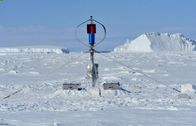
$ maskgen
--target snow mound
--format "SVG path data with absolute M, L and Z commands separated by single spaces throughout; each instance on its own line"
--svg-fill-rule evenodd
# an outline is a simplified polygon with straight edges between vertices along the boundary
M 128 39 L 127 42 L 125 44 L 115 48 L 114 51 L 115 52 L 147 52 L 170 51 L 196 51 L 196 41 L 190 39 L 185 37 L 185 36 L 180 33 L 171 34 L 167 33 L 158 33 L 152 32 L 154 33 L 146 33 L 141 35 L 135 39 L 130 41 Z
M 1 47 L 0 49 L 0 53 L 54 53 L 58 54 L 69 53 L 69 49 L 67 48 L 56 47 L 52 47 L 48 46 L 49 47 L 9 47 L 11 48 L 5 47 Z
M 185 85 L 181 85 L 181 92 L 184 93 L 195 93 L 196 89 L 196 85 L 190 84 L 183 84 Z

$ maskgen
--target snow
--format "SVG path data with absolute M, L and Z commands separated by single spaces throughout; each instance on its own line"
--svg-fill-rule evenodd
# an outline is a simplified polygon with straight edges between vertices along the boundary
M 30 47 L 3 47 L 5 48 L 1 47 L 0 50 L 0 54 L 9 53 L 57 53 L 55 54 L 69 53 L 69 50 L 67 48 L 55 47 L 49 46 L 43 47 L 45 46 L 41 47 L 43 46 L 37 47 L 33 47 L 34 46 Z
M 130 94 L 119 90 L 117 92 L 113 91 L 105 91 L 101 89 L 103 97 L 99 97 L 98 88 L 90 88 L 91 82 L 85 78 L 87 70 L 86 70 L 89 58 L 89 54 L 85 53 L 70 53 L 66 55 L 54 53 L 15 53 L 0 55 L 0 125 L 17 126 L 62 126 L 71 125 L 92 126 L 90 125 L 99 126 L 111 125 L 118 126 L 133 126 L 137 125 L 146 126 L 155 126 L 159 125 L 170 126 L 176 125 L 181 126 L 187 125 L 194 126 L 196 123 L 195 119 L 196 113 L 196 93 L 187 94 L 175 91 L 173 89 L 181 90 L 182 85 L 191 84 L 195 84 L 196 80 L 195 76 L 196 74 L 196 52 L 186 52 L 142 53 L 112 53 L 103 54 L 116 60 L 132 68 L 137 71 L 141 71 L 149 76 L 164 83 L 162 83 L 146 78 L 143 74 L 139 73 L 120 65 L 113 61 L 105 58 L 99 54 L 95 54 L 96 63 L 99 63 L 99 86 L 105 82 L 119 82 L 123 88 L 132 92 Z M 66 91 L 61 89 L 64 82 L 79 82 L 88 90 L 78 91 Z M 6 96 L 11 96 L 6 98 Z
M 0 121 L 5 124 L 8 124 L 8 126 L 194 126 L 194 124 L 196 124 L 195 116 L 196 117 L 195 109 L 186 110 L 172 111 L 158 110 L 160 111 L 154 110 L 133 109 L 125 108 L 121 109 L 119 108 L 115 108 L 115 110 L 95 111 L 81 111 L 77 112 L 73 111 L 67 112 L 32 112 L 25 112 L 11 113 L 1 112 L 0 117 Z
M 135 39 L 131 41 L 127 40 L 127 41 L 125 44 L 115 48 L 114 51 L 115 52 L 148 52 L 171 51 L 195 51 L 196 49 L 196 41 L 190 39 L 179 33 L 172 34 L 166 33 L 158 33 L 152 32 L 154 33 L 146 33 L 141 35 Z

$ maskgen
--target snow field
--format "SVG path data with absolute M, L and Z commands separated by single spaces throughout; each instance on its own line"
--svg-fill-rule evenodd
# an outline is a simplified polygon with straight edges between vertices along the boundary
M 195 116 L 196 97 L 194 93 L 180 93 L 171 89 L 174 88 L 180 90 L 184 85 L 186 90 L 190 88 L 185 84 L 195 84 L 196 80 L 195 76 L 196 72 L 196 53 L 179 53 L 161 52 L 159 53 L 113 53 L 103 54 L 133 68 L 133 70 L 127 68 L 117 63 L 98 54 L 95 55 L 96 63 L 99 63 L 99 84 L 106 82 L 120 82 L 123 88 L 132 92 L 129 94 L 118 90 L 117 94 L 113 91 L 102 91 L 103 96 L 99 98 L 98 89 L 92 89 L 90 81 L 86 79 L 86 69 L 89 55 L 85 53 L 55 54 L 56 53 L 45 54 L 47 53 L 10 54 L 0 55 L 0 125 L 17 126 L 65 126 L 69 125 L 82 126 L 105 126 L 109 125 L 120 126 L 155 126 L 159 125 L 170 126 L 176 125 L 181 126 L 187 125 L 192 126 L 196 125 Z M 65 91 L 61 89 L 64 82 L 80 82 L 88 91 Z M 143 73 L 164 83 L 159 83 L 144 77 Z M 135 72 L 140 71 L 141 73 Z
M 101 97 L 98 96 L 98 91 L 80 91 L 82 92 L 74 91 L 62 91 L 62 84 L 65 82 L 80 82 L 89 89 L 90 82 L 85 79 L 86 69 L 88 61 L 86 61 L 88 54 L 80 54 L 74 53 L 66 55 L 48 54 L 43 54 L 13 55 L 1 56 L 1 69 L 5 70 L 0 71 L 1 81 L 1 97 L 4 97 L 22 88 L 22 91 L 14 95 L 7 99 L 1 100 L 0 107 L 0 111 L 71 111 L 104 110 L 112 107 L 129 106 L 127 107 L 137 108 L 158 109 L 169 110 L 173 107 L 178 110 L 178 106 L 189 105 L 195 105 L 195 95 L 191 95 L 188 97 L 179 96 L 179 93 L 170 89 L 172 88 L 176 88 L 180 90 L 181 86 L 186 83 L 191 83 L 196 81 L 194 76 L 195 70 L 194 60 L 196 56 L 195 54 L 167 54 L 169 55 L 155 53 L 149 54 L 134 54 L 126 55 L 118 53 L 105 54 L 116 59 L 128 65 L 132 66 L 134 70 L 138 70 L 167 84 L 167 85 L 160 84 L 146 78 L 141 74 L 130 70 L 111 61 L 107 60 L 96 54 L 96 59 L 100 66 L 99 70 L 100 78 L 99 82 L 101 83 L 111 81 L 121 83 L 122 87 L 132 92 L 131 94 L 125 93 L 119 90 L 117 96 L 110 94 L 115 94 L 115 92 L 102 91 L 105 96 Z M 66 66 L 66 63 L 78 55 L 82 55 L 80 58 Z M 179 71 L 182 71 L 186 74 L 180 74 Z

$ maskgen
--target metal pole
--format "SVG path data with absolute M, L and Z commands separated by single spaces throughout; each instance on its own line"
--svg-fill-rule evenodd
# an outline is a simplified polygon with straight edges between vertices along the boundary
M 95 68 L 94 59 L 94 50 L 92 46 L 91 45 L 90 51 L 90 55 L 91 67 L 92 72 L 91 70 L 91 72 L 92 76 L 91 74 L 92 80 L 92 87 L 95 87 L 96 82 L 97 78 L 96 77 L 96 73 L 94 72 L 96 72 Z
M 95 69 L 94 56 L 94 44 L 90 45 L 90 52 L 89 50 L 90 54 L 91 68 L 91 75 L 92 79 L 91 77 L 92 81 L 92 87 L 95 87 L 97 78 L 96 75 L 96 69 L 95 71 L 96 67 Z M 93 16 L 90 16 L 90 23 L 93 24 Z

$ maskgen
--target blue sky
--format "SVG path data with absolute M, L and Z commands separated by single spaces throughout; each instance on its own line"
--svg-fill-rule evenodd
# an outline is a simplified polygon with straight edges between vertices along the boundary
M 99 46 L 99 49 L 110 50 L 116 46 L 125 42 L 127 38 L 131 39 L 145 32 L 168 32 L 172 33 L 176 32 L 180 32 L 191 38 L 196 40 L 196 18 L 195 14 L 196 10 L 196 0 L 4 0 L 4 2 L 0 4 L 0 46 L 16 46 L 39 45 L 58 45 L 67 47 L 75 51 L 84 49 L 82 46 L 75 42 L 74 30 L 77 25 L 83 21 L 89 18 L 90 15 L 93 15 L 95 19 L 101 22 L 106 26 L 108 33 L 107 38 L 103 44 Z

